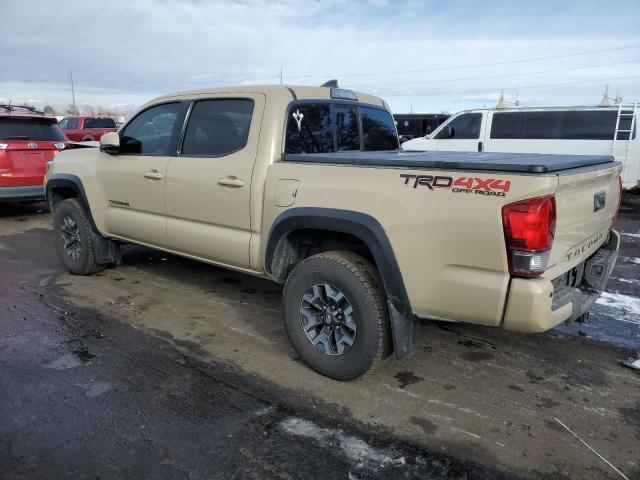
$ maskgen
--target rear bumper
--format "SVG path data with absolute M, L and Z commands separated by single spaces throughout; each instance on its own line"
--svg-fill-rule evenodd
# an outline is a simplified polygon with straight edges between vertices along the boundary
M 620 237 L 616 231 L 612 230 L 606 243 L 582 264 L 578 266 L 579 279 L 574 286 L 567 285 L 566 274 L 553 280 L 512 278 L 507 302 L 507 306 L 502 326 L 505 330 L 524 332 L 541 332 L 546 331 L 565 321 L 577 319 L 586 313 L 603 291 L 617 259 Z
M 40 185 L 35 186 L 29 186 L 7 187 L 0 187 L 0 202 L 7 201 L 20 201 L 43 200 L 45 199 L 44 187 Z

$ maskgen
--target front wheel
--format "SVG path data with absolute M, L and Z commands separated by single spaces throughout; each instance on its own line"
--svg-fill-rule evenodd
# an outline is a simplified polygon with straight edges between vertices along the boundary
M 380 287 L 376 269 L 363 257 L 348 251 L 333 251 L 312 256 L 299 263 L 290 274 L 284 289 L 283 304 L 285 327 L 289 338 L 295 349 L 305 363 L 318 372 L 336 380 L 350 380 L 361 376 L 370 370 L 383 358 L 390 353 L 390 328 L 384 293 Z
M 82 204 L 75 197 L 63 201 L 56 205 L 54 213 L 54 232 L 56 248 L 59 258 L 68 271 L 75 274 L 86 275 L 99 271 L 104 268 L 96 263 L 91 237 L 91 225 Z

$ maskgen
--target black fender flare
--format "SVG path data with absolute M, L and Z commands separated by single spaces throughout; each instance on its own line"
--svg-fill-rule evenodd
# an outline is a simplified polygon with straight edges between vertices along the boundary
M 89 216 L 93 228 L 96 228 L 83 185 L 79 177 L 75 175 L 59 173 L 57 174 L 53 174 L 48 180 L 45 187 L 45 198 L 51 210 L 53 205 L 52 201 L 52 197 L 56 189 L 70 189 L 75 192 Z
M 53 214 L 54 207 L 53 198 L 56 189 L 72 190 L 80 201 L 88 216 L 91 226 L 91 241 L 98 264 L 108 264 L 120 262 L 120 250 L 117 243 L 101 235 L 96 226 L 83 185 L 79 177 L 75 175 L 59 173 L 51 176 L 48 180 L 45 187 L 45 198 Z
M 372 216 L 359 212 L 337 209 L 310 207 L 299 207 L 286 210 L 277 217 L 270 230 L 265 255 L 265 272 L 272 274 L 271 267 L 279 245 L 292 231 L 303 229 L 325 230 L 349 234 L 359 238 L 368 248 L 376 262 L 387 298 L 395 354 L 398 359 L 406 358 L 418 348 L 420 339 L 419 321 L 412 310 L 401 273 L 390 242 L 381 224 Z

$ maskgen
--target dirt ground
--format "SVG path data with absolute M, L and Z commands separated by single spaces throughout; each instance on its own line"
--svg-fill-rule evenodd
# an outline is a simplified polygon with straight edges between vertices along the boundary
M 425 323 L 422 350 L 403 363 L 389 359 L 365 379 L 341 384 L 318 375 L 299 362 L 287 341 L 280 314 L 281 287 L 270 282 L 141 247 L 125 246 L 122 266 L 88 277 L 73 276 L 63 271 L 52 244 L 51 216 L 42 205 L 0 205 L 0 399 L 0 478 L 39 478 L 47 472 L 53 478 L 274 478 L 462 478 L 618 479 L 623 478 L 560 424 L 564 424 L 629 478 L 640 479 L 640 373 L 620 365 L 640 343 L 640 196 L 624 204 L 617 227 L 624 233 L 621 255 L 607 290 L 611 293 L 596 305 L 588 325 L 563 325 L 545 334 L 514 334 L 494 328 L 448 323 Z

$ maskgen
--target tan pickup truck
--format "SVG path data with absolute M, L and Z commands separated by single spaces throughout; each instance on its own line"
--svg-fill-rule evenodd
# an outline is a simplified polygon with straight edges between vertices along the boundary
M 396 129 L 387 105 L 376 97 L 337 88 L 269 86 L 194 91 L 160 97 L 143 106 L 119 132 L 103 135 L 100 148 L 79 148 L 63 152 L 47 165 L 46 195 L 54 216 L 55 246 L 64 265 L 73 274 L 89 274 L 120 261 L 120 243 L 136 243 L 284 283 L 283 311 L 286 330 L 295 349 L 309 366 L 327 376 L 344 380 L 359 377 L 392 352 L 401 360 L 419 345 L 420 319 L 464 321 L 524 332 L 543 332 L 564 321 L 581 319 L 605 286 L 617 256 L 620 235 L 612 229 L 619 205 L 621 165 L 608 157 L 489 153 L 399 152 Z

